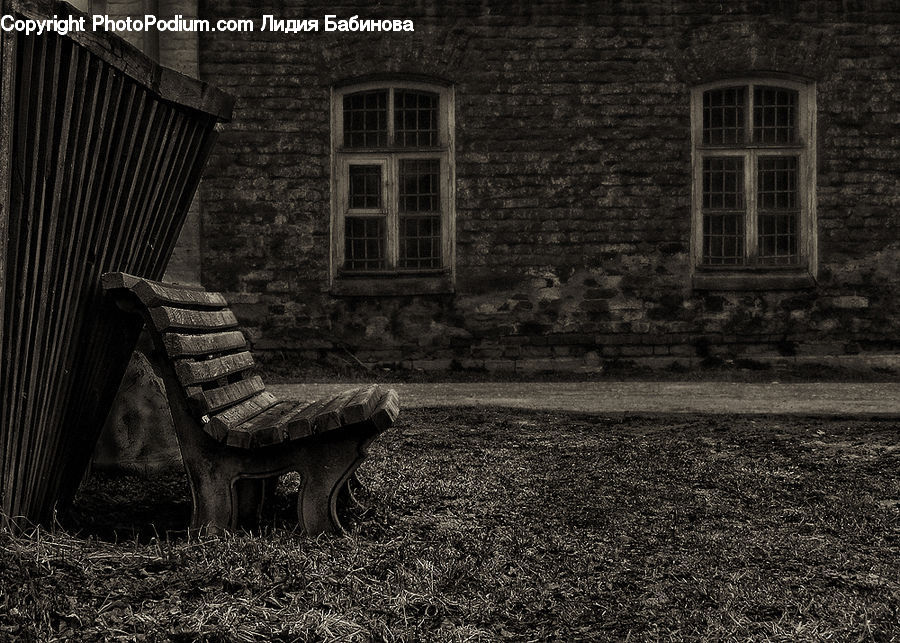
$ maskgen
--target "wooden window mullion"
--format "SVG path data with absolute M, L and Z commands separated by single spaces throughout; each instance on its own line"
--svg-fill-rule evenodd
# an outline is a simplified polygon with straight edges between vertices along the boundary
M 398 266 L 399 245 L 398 190 L 397 181 L 398 162 L 396 154 L 389 153 L 386 164 L 385 191 L 387 267 L 392 270 Z M 391 148 L 395 147 L 395 88 L 388 88 L 387 117 L 388 143 Z
M 387 249 L 387 264 L 390 269 L 397 269 L 399 257 L 399 206 L 398 165 L 399 161 L 396 154 L 389 154 L 386 166 L 386 183 L 385 194 Z
M 758 222 L 757 217 L 757 168 L 758 158 L 756 150 L 747 150 L 745 158 L 745 259 L 749 266 L 756 263 L 758 254 L 757 241 Z

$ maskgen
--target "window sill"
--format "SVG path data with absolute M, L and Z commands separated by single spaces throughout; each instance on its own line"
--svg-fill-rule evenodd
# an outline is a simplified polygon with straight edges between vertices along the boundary
M 749 291 L 772 290 L 794 290 L 815 288 L 816 284 L 815 278 L 806 268 L 776 269 L 767 270 L 753 269 L 736 270 L 704 269 L 698 268 L 692 278 L 692 287 L 696 290 L 720 290 L 731 291 L 742 290 Z
M 338 296 L 392 296 L 449 294 L 455 292 L 450 275 L 442 272 L 438 274 L 428 275 L 406 275 L 395 273 L 390 273 L 382 275 L 354 275 L 346 274 L 336 277 L 331 288 L 331 294 Z

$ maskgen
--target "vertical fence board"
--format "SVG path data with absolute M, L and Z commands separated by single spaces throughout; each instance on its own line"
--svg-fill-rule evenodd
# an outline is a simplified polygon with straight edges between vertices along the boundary
M 13 32 L 0 31 L 0 356 L 5 357 L 6 326 L 5 321 L 6 304 L 9 294 L 7 283 L 8 251 L 7 243 L 10 217 L 10 203 L 12 132 L 14 102 L 16 45 L 17 37 Z M 6 476 L 9 469 L 9 459 L 12 448 L 12 437 L 11 432 L 0 430 L 0 464 L 4 468 L 0 474 L 0 512 L 11 506 L 11 488 Z M 3 392 L 3 383 L 8 376 L 8 365 L 4 361 L 0 365 L 0 429 L 5 422 L 8 401 Z

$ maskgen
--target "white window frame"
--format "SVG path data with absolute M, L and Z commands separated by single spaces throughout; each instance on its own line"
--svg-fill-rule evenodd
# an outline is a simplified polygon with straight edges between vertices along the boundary
M 387 80 L 355 83 L 331 89 L 331 215 L 330 282 L 333 287 L 336 280 L 369 276 L 380 277 L 450 277 L 451 283 L 455 275 L 455 160 L 454 137 L 454 94 L 452 86 L 406 80 Z M 441 162 L 439 179 L 441 218 L 441 267 L 429 269 L 408 269 L 399 267 L 400 229 L 399 194 L 399 165 L 403 159 L 437 159 Z M 374 148 L 345 148 L 344 140 L 343 98 L 349 94 L 375 90 L 388 90 L 387 112 L 388 146 Z M 426 147 L 403 147 L 392 144 L 394 137 L 394 90 L 407 90 L 428 92 L 438 94 L 438 145 Z M 386 232 L 385 247 L 386 266 L 383 270 L 353 271 L 344 269 L 345 249 L 345 216 L 384 216 Z M 349 210 L 349 165 L 382 165 L 382 208 L 380 212 Z
M 816 84 L 782 77 L 759 76 L 734 78 L 694 86 L 691 91 L 692 198 L 691 262 L 696 285 L 698 277 L 729 273 L 730 285 L 739 287 L 743 283 L 753 287 L 752 279 L 760 275 L 776 275 L 790 272 L 804 273 L 814 280 L 817 274 L 816 171 Z M 747 143 L 732 145 L 707 145 L 703 143 L 703 96 L 706 91 L 744 86 L 746 92 L 744 125 L 749 137 L 754 125 L 754 87 L 788 88 L 797 92 L 797 142 L 789 144 Z M 733 156 L 743 157 L 745 211 L 744 226 L 744 263 L 737 265 L 711 265 L 703 263 L 703 163 L 705 158 Z M 757 182 L 757 161 L 760 156 L 798 156 L 798 178 L 797 182 L 799 207 L 798 236 L 798 263 L 789 265 L 762 264 L 756 261 L 758 237 Z

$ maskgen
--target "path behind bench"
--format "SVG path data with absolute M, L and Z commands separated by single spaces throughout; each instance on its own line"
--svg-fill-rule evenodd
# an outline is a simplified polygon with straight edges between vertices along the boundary
M 839 382 L 807 383 L 663 382 L 612 382 L 537 382 L 397 383 L 388 385 L 399 391 L 401 408 L 448 406 L 497 406 L 526 409 L 603 413 L 708 413 L 834 415 L 900 415 L 900 383 L 843 383 Z M 347 383 L 287 383 L 270 385 L 269 389 L 278 396 L 289 399 L 316 399 L 346 389 Z

